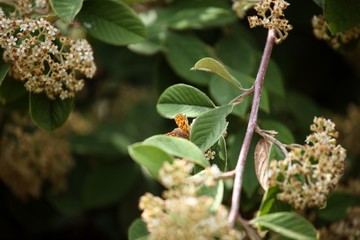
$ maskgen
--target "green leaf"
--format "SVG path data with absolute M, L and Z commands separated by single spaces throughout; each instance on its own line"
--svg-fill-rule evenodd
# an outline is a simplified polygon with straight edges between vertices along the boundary
M 69 217 L 72 217 L 80 215 L 83 209 L 83 207 L 81 201 L 77 198 L 73 196 L 72 195 L 72 194 L 68 192 L 64 192 L 64 193 L 57 195 L 56 196 L 52 194 L 47 197 L 47 199 L 53 206 L 56 209 L 62 214 Z
M 228 82 L 224 81 L 218 76 L 213 76 L 211 77 L 209 87 L 209 91 L 211 95 L 215 100 L 217 104 L 222 105 L 227 104 L 236 97 L 240 95 L 242 92 L 237 88 L 233 87 L 233 85 Z M 247 111 L 250 104 L 251 97 L 247 97 L 239 104 L 237 104 L 234 108 L 232 113 L 240 117 L 245 118 L 246 116 Z
M 217 181 L 216 186 L 212 187 L 208 187 L 204 186 L 199 190 L 199 194 L 212 197 L 214 200 L 214 201 L 210 207 L 209 211 L 214 212 L 216 212 L 222 202 L 224 193 L 224 183 L 222 180 L 218 180 L 220 181 Z M 197 174 L 201 174 L 201 171 L 200 173 Z
M 32 119 L 36 125 L 43 129 L 51 131 L 63 125 L 66 121 L 71 112 L 73 105 L 73 99 L 71 98 L 63 100 L 57 98 L 54 100 L 49 99 L 44 93 L 40 94 L 30 93 L 30 112 Z
M 178 84 L 172 86 L 168 88 L 163 92 L 159 98 L 157 105 L 157 111 L 163 116 L 169 118 L 174 118 L 176 115 L 181 113 L 186 115 L 189 117 L 196 117 L 200 114 L 209 110 L 215 107 L 214 103 L 211 100 L 206 94 L 202 92 L 198 89 L 189 85 L 182 84 Z
M 212 27 L 226 24 L 237 19 L 234 13 L 230 9 L 227 3 L 221 0 L 193 1 L 194 0 L 188 1 L 184 0 L 182 1 L 178 1 L 174 4 L 170 5 L 166 8 L 152 8 L 148 11 L 139 13 L 139 16 L 146 26 L 148 30 L 148 35 L 146 39 L 140 43 L 132 44 L 128 47 L 132 50 L 138 53 L 148 55 L 157 53 L 164 48 L 164 43 L 168 34 L 168 28 L 180 29 Z M 192 66 L 198 59 L 193 59 Z
M 312 123 L 314 116 L 318 116 L 318 114 L 322 112 L 321 111 L 319 107 L 317 105 L 311 98 L 306 96 L 299 92 L 292 91 L 288 91 L 287 94 L 286 104 L 287 106 L 287 112 L 292 114 L 293 117 L 296 122 L 297 126 L 300 126 L 302 132 L 309 132 L 309 125 L 312 124 Z
M 212 58 L 203 58 L 197 62 L 191 70 L 199 70 L 203 71 L 212 72 L 218 75 L 223 78 L 237 87 L 242 87 L 240 83 L 229 73 L 223 64 Z
M 140 3 L 144 3 L 152 1 L 153 0 L 114 0 L 117 1 L 122 1 L 128 4 Z
M 234 21 L 236 21 L 237 17 L 227 4 L 220 0 L 207 0 L 206 3 L 203 1 L 182 1 L 176 2 L 175 7 L 171 8 L 173 14 L 169 21 L 169 27 L 179 30 L 190 29 L 200 29 L 208 27 L 214 27 L 224 25 Z
M 72 22 L 80 10 L 82 6 L 83 2 L 83 0 L 50 0 L 50 4 L 52 9 L 54 10 L 55 14 L 65 21 L 68 22 Z
M 257 65 L 257 51 L 252 45 L 246 37 L 239 33 L 239 34 L 232 35 L 226 36 L 223 38 L 216 44 L 215 49 L 217 55 L 222 62 L 229 67 L 233 68 L 242 73 L 248 75 L 254 75 L 256 71 Z M 245 32 L 246 35 L 245 30 L 240 33 Z
M 254 160 L 254 152 L 256 140 L 258 140 L 258 136 L 254 136 L 254 139 L 251 144 L 250 147 L 245 165 L 244 171 L 243 182 L 243 189 L 246 195 L 249 199 L 252 197 L 259 185 L 256 175 L 255 171 Z M 229 167 L 228 169 L 231 170 L 235 169 L 240 151 L 243 141 L 244 136 L 246 131 L 246 124 L 242 124 L 240 127 L 241 130 L 238 130 L 235 135 L 231 135 L 228 137 L 229 141 L 228 163 Z
M 332 193 L 328 198 L 327 203 L 327 207 L 318 211 L 318 214 L 319 218 L 332 222 L 338 221 L 347 217 L 347 209 L 353 206 L 359 205 L 360 203 L 360 199 L 356 197 L 349 194 L 343 193 Z
M 295 140 L 290 130 L 287 126 L 280 122 L 275 120 L 263 119 L 262 119 L 259 124 L 262 130 L 274 130 L 278 132 L 277 136 L 276 134 L 275 137 L 275 138 L 284 143 L 287 144 L 295 143 Z
M 152 145 L 148 145 L 140 143 L 136 143 L 129 146 L 128 149 L 130 156 L 140 165 L 146 168 L 149 172 L 154 178 L 158 178 L 158 173 L 162 166 L 164 162 L 168 162 L 172 163 L 173 162 L 173 158 L 169 154 L 158 147 Z
M 270 105 L 269 96 L 266 88 L 263 88 L 262 90 L 260 102 L 259 109 L 262 110 L 267 113 L 270 113 Z
M 124 124 L 122 123 L 106 121 L 101 122 L 103 123 L 98 124 L 96 129 L 90 133 L 85 135 L 74 135 L 70 137 L 72 151 L 77 154 L 84 155 L 92 155 L 106 157 L 119 157 L 119 154 L 124 154 L 124 155 L 128 153 L 127 147 L 132 143 L 128 134 L 124 133 Z
M 242 92 L 238 88 L 234 88 L 232 85 L 225 81 L 221 81 L 220 77 L 216 76 L 212 76 L 210 82 L 209 89 L 210 87 L 210 93 L 219 104 L 227 104 L 236 97 L 238 97 Z M 238 81 L 246 88 L 250 88 L 254 83 L 255 79 L 249 76 L 231 68 L 227 67 L 228 70 L 233 77 Z M 250 106 L 251 100 L 250 102 L 251 97 L 246 97 L 242 102 L 234 107 L 233 113 L 241 117 L 245 117 L 249 104 Z M 266 87 L 262 89 L 262 94 L 259 108 L 265 112 L 269 114 L 270 110 L 269 98 Z
M 166 34 L 168 30 L 168 23 L 169 19 L 173 16 L 173 12 L 170 12 L 168 8 L 154 9 L 154 8 L 145 12 L 139 13 L 139 17 L 145 25 L 147 29 L 147 35 L 145 40 L 138 43 L 131 44 L 128 46 L 130 50 L 140 54 L 151 55 L 163 50 L 166 38 Z
M 258 217 L 252 220 L 252 222 L 266 228 L 278 233 L 284 236 L 295 239 L 304 240 L 312 240 L 316 239 L 316 231 L 310 222 L 309 222 L 304 218 L 292 212 L 279 212 L 277 213 L 273 213 Z
M 137 170 L 133 163 L 128 163 L 124 164 L 114 164 L 103 166 L 98 167 L 91 171 L 86 174 L 83 185 L 82 200 L 85 208 L 94 208 L 106 206 L 115 203 L 127 194 L 133 185 L 135 181 L 137 174 Z
M 205 167 L 209 166 L 209 162 L 206 159 L 202 151 L 193 143 L 185 139 L 181 138 L 162 135 L 157 135 L 144 140 L 143 144 L 156 146 L 164 151 L 169 154 L 179 157 L 188 159 L 190 161 L 200 165 L 201 166 Z
M 2 83 L 6 76 L 9 70 L 10 66 L 10 64 L 8 63 L 6 63 L 1 60 L 0 61 L 0 88 L 2 84 Z
M 272 144 L 270 148 L 269 161 L 276 160 L 281 160 L 285 158 L 285 154 L 282 151 L 277 145 L 273 144 Z
M 146 223 L 141 220 L 141 219 L 138 218 L 133 221 L 128 230 L 128 239 L 131 240 L 137 240 L 142 239 L 142 238 L 147 236 L 149 233 L 147 229 Z
M 146 35 L 145 27 L 134 11 L 128 6 L 126 4 L 119 1 L 116 2 L 111 0 L 94 0 L 94 1 L 85 1 L 81 11 L 78 15 L 78 18 L 91 35 L 100 40 L 110 44 L 119 45 L 125 45 L 143 40 Z
M 314 1 L 319 7 L 323 8 L 324 6 L 325 0 L 314 0 Z
M 356 0 L 338 1 L 340 0 L 326 0 L 324 6 L 324 16 L 329 28 L 332 33 L 343 32 L 348 30 L 360 24 L 360 1 Z
M 245 166 L 243 175 L 243 188 L 248 198 L 251 199 L 259 186 L 259 183 L 256 175 L 255 168 L 254 154 L 257 140 L 257 135 L 251 143 L 246 162 L 245 161 Z M 235 143 L 240 145 L 237 152 L 236 156 L 236 160 L 238 158 L 242 144 L 242 142 L 244 134 L 240 136 L 241 140 Z
M 212 160 L 211 161 L 212 164 L 216 164 L 220 170 L 224 172 L 228 170 L 227 150 L 226 143 L 224 136 L 222 136 L 219 140 L 215 147 L 215 158 Z
M 166 40 L 166 47 L 165 54 L 166 58 L 170 65 L 177 74 L 189 82 L 201 85 L 208 85 L 208 76 L 206 73 L 190 71 L 191 67 L 200 59 L 211 55 L 206 45 L 202 41 L 195 37 L 190 35 L 181 34 L 172 32 L 168 32 Z
M 215 195 L 213 196 L 214 200 L 214 201 L 210 208 L 210 211 L 215 212 L 216 212 L 219 207 L 221 204 L 223 199 L 224 193 L 224 182 L 221 180 L 220 180 L 217 182 Z
M 195 121 L 192 125 L 190 133 L 190 140 L 194 143 L 204 152 L 217 142 L 226 130 L 228 123 L 226 120 L 227 115 L 231 113 L 233 106 L 229 105 L 225 105 L 212 110 L 210 110 L 198 116 Z
M 2 103 L 6 103 L 11 102 L 18 99 L 19 98 L 24 96 L 27 92 L 25 89 L 24 84 L 21 80 L 16 80 L 6 75 L 2 82 L 0 88 L 0 102 Z
M 88 162 L 82 161 L 77 161 L 75 166 L 67 176 L 67 188 L 65 192 L 54 194 L 51 190 L 47 194 L 47 200 L 52 206 L 56 210 L 63 215 L 69 217 L 76 217 L 81 215 L 84 211 L 83 202 L 81 197 L 83 186 L 85 176 L 88 171 Z
M 265 76 L 264 85 L 264 86 L 269 93 L 272 94 L 282 97 L 285 97 L 285 91 L 283 81 L 283 77 L 281 71 L 275 61 L 271 60 L 270 60 L 267 71 Z
M 276 196 L 279 191 L 274 187 L 270 188 L 269 188 L 263 196 L 263 197 L 260 208 L 259 209 L 258 216 L 262 216 L 267 214 L 270 213 L 270 212 L 275 200 L 276 200 Z
M 290 205 L 286 204 L 281 201 L 280 202 L 277 198 L 277 194 L 281 191 L 276 187 L 271 187 L 273 188 L 269 188 L 263 196 L 263 197 L 260 208 L 259 209 L 258 216 L 262 216 L 271 213 L 277 212 L 290 211 L 291 209 Z

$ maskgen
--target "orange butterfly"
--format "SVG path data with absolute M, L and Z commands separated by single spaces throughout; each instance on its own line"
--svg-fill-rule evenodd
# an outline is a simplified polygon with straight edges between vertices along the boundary
M 165 135 L 170 136 L 179 137 L 187 139 L 189 139 L 190 133 L 190 126 L 188 122 L 188 118 L 183 114 L 177 114 L 174 119 L 176 124 L 179 127 L 170 132 L 165 134 Z

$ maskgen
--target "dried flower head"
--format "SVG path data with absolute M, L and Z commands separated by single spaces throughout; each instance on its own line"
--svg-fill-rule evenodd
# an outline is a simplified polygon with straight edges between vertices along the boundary
M 5 61 L 11 63 L 10 73 L 14 78 L 25 82 L 25 87 L 29 92 L 40 93 L 45 92 L 50 99 L 54 99 L 59 96 L 62 99 L 70 98 L 74 97 L 76 92 L 80 91 L 84 85 L 84 80 L 78 78 L 79 73 L 89 78 L 93 76 L 96 70 L 93 55 L 93 50 L 87 41 L 83 39 L 73 40 L 67 37 L 58 37 L 59 33 L 57 28 L 53 27 L 50 23 L 42 18 L 36 20 L 28 18 L 20 19 L 7 18 L 0 8 L 0 45 L 4 50 L 3 57 Z
M 74 164 L 70 151 L 70 146 L 64 137 L 49 133 L 36 128 L 30 124 L 30 119 L 22 117 L 18 115 L 13 115 L 11 122 L 5 123 L 0 141 L 0 178 L 12 191 L 18 198 L 25 200 L 29 197 L 37 198 L 41 196 L 43 186 L 47 181 L 51 183 L 53 191 L 58 192 L 66 189 L 66 175 L 72 168 Z
M 344 183 L 339 185 L 335 190 L 336 192 L 345 193 L 353 196 L 360 197 L 360 179 L 349 179 L 344 185 Z
M 198 190 L 203 186 L 213 186 L 215 184 L 215 176 L 219 171 L 217 167 L 212 167 L 206 169 L 198 175 L 190 176 L 194 166 L 186 160 L 175 160 L 173 164 L 165 163 L 159 173 L 159 177 L 161 181 L 168 190 L 163 193 L 163 199 L 148 193 L 141 197 L 139 206 L 143 211 L 142 218 L 146 223 L 150 234 L 149 239 L 230 239 L 242 239 L 242 234 L 238 231 L 229 227 L 227 221 L 228 213 L 225 207 L 221 205 L 214 211 L 209 211 L 214 202 L 212 197 L 204 195 L 199 195 Z
M 288 31 L 292 30 L 292 25 L 289 24 L 287 19 L 285 19 L 283 11 L 289 6 L 289 3 L 284 0 L 262 0 L 255 4 L 254 8 L 257 12 L 258 16 L 249 16 L 248 19 L 251 28 L 259 26 L 262 26 L 266 28 L 276 30 L 277 35 L 275 43 L 279 43 L 284 40 L 285 40 L 288 35 Z
M 344 32 L 332 33 L 331 33 L 327 24 L 323 16 L 319 15 L 320 16 L 314 16 L 312 20 L 313 30 L 314 35 L 320 40 L 324 40 L 330 43 L 331 46 L 335 49 L 337 49 L 341 47 L 341 45 L 350 43 L 352 41 L 359 38 L 360 34 L 360 25 L 354 27 Z
M 341 135 L 341 141 L 348 151 L 348 153 L 355 156 L 359 156 L 360 154 L 360 127 L 359 123 L 360 119 L 360 107 L 356 105 L 352 104 L 348 106 L 348 107 L 346 116 L 338 116 L 334 119 Z
M 353 240 L 360 239 L 360 207 L 358 206 L 354 206 L 356 207 L 351 207 L 347 209 L 347 218 L 333 223 L 330 226 L 321 228 L 318 232 L 319 234 L 319 239 L 330 240 L 344 239 L 348 239 Z
M 324 207 L 326 204 L 326 196 L 331 190 L 335 188 L 344 172 L 344 161 L 346 157 L 346 150 L 335 143 L 339 133 L 335 131 L 335 124 L 329 120 L 322 118 L 315 117 L 310 129 L 314 132 L 307 137 L 305 146 L 294 146 L 284 160 L 276 161 L 271 161 L 269 167 L 269 187 L 273 187 L 277 186 L 281 191 L 277 196 L 279 199 L 292 205 L 297 209 L 303 209 L 306 207 Z

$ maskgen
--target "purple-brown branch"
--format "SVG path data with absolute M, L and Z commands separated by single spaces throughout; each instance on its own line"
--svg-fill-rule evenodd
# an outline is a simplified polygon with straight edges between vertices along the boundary
M 271 29 L 268 33 L 266 44 L 264 50 L 259 68 L 254 85 L 255 85 L 254 95 L 248 124 L 246 133 L 239 155 L 235 171 L 236 172 L 235 177 L 233 190 L 232 197 L 232 202 L 228 220 L 230 226 L 233 226 L 237 217 L 239 211 L 240 203 L 240 195 L 242 186 L 244 167 L 254 131 L 256 126 L 257 118 L 263 84 L 273 46 L 275 42 L 275 30 Z

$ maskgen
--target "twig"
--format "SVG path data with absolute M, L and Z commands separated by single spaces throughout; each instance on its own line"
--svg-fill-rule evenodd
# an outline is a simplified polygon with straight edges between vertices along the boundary
M 254 91 L 254 85 L 250 88 L 245 90 L 244 93 L 243 93 L 232 100 L 231 99 L 230 104 L 238 104 L 242 102 L 246 96 L 247 96 L 253 93 Z
M 278 146 L 284 154 L 286 158 L 287 154 L 288 156 L 288 151 L 286 149 L 286 145 L 281 142 L 274 137 L 268 134 L 263 130 L 258 127 L 260 126 L 256 126 L 255 129 L 256 132 L 261 136 L 271 142 Z
M 217 176 L 216 175 L 216 179 L 225 179 L 232 178 L 234 177 L 236 173 L 235 170 L 230 171 L 226 172 L 225 172 Z
M 237 220 L 241 225 L 249 238 L 253 240 L 260 240 L 262 239 L 256 230 L 252 227 L 248 221 L 244 219 L 239 216 L 238 215 Z
M 240 203 L 240 196 L 242 185 L 243 175 L 245 163 L 256 124 L 261 94 L 263 84 L 265 75 L 270 58 L 271 53 L 275 42 L 275 29 L 269 29 L 267 39 L 263 54 L 257 75 L 254 85 L 255 85 L 254 96 L 251 110 L 248 124 L 246 133 L 239 155 L 237 163 L 235 170 L 236 172 L 233 190 L 231 207 L 228 220 L 230 227 L 234 226 L 235 221 L 239 211 Z

